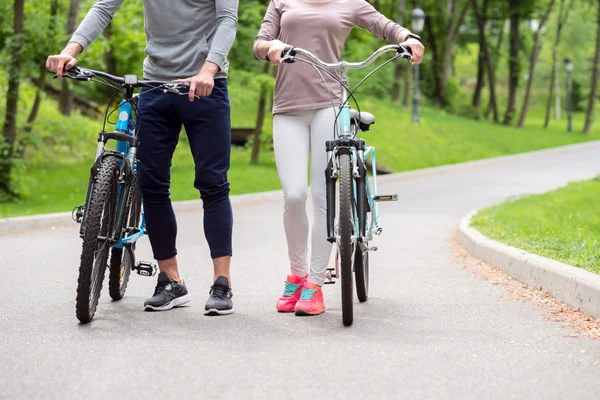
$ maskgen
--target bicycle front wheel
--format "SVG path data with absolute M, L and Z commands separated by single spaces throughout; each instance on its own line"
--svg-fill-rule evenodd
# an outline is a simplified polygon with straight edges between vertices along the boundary
M 102 162 L 95 179 L 95 184 L 87 205 L 87 215 L 79 272 L 76 303 L 76 316 L 83 324 L 91 321 L 95 313 L 98 303 L 107 266 L 108 256 L 111 245 L 111 238 L 114 226 L 117 203 L 117 181 L 119 166 L 116 157 L 106 157 Z
M 352 169 L 351 159 L 349 154 L 340 154 L 338 159 L 340 172 L 339 189 L 340 194 L 339 199 L 338 244 L 341 268 L 341 284 L 342 312 L 343 322 L 345 326 L 350 326 L 353 322 L 353 302 L 354 298 L 353 285 L 353 264 L 355 243 L 354 214 L 354 197 Z
M 131 243 L 129 248 L 113 248 L 111 253 L 109 279 L 109 293 L 112 299 L 116 301 L 122 299 L 125 294 L 133 266 L 135 263 L 135 243 Z M 137 180 L 135 174 L 131 184 L 129 200 L 127 206 L 126 215 L 128 215 L 128 220 L 125 237 L 130 236 L 138 232 L 141 216 L 141 193 L 137 185 Z

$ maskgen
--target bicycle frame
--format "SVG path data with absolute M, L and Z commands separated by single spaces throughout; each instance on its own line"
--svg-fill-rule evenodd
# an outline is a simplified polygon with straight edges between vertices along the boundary
M 132 117 L 132 104 L 123 100 L 120 104 L 119 113 L 119 117 L 116 130 L 128 134 L 131 136 L 136 136 L 136 126 L 135 121 Z M 125 245 L 129 245 L 134 243 L 145 234 L 145 228 L 146 224 L 145 217 L 142 207 L 142 213 L 138 232 L 125 238 L 122 237 L 122 232 L 119 238 L 119 242 L 113 245 L 113 248 L 121 248 Z M 130 146 L 128 141 L 117 141 L 116 150 L 119 153 L 123 154 L 128 160 L 132 168 L 132 173 L 135 174 L 137 173 L 136 151 L 133 151 Z M 121 188 L 119 188 L 118 200 L 118 204 L 122 204 L 120 202 Z M 124 218 L 128 218 L 128 215 L 123 215 Z M 127 219 L 122 223 L 127 224 Z
M 112 248 L 120 248 L 133 244 L 146 233 L 145 228 L 146 224 L 143 209 L 140 224 L 137 228 L 137 232 L 125 238 L 123 236 L 124 232 L 119 230 L 128 223 L 128 215 L 125 215 L 126 209 L 126 203 L 122 202 L 122 198 L 128 199 L 131 191 L 135 189 L 131 187 L 132 177 L 137 171 L 136 150 L 138 144 L 135 122 L 132 116 L 132 104 L 126 100 L 122 100 L 119 107 L 119 118 L 114 132 L 100 132 L 98 136 L 98 144 L 94 164 L 91 170 L 85 205 L 87 205 L 93 189 L 94 179 L 105 155 L 118 157 L 121 168 L 117 197 L 115 230 L 108 239 L 112 242 Z M 116 151 L 105 151 L 105 144 L 110 139 L 116 140 Z M 84 207 L 80 232 L 81 237 L 84 233 L 86 211 Z M 133 98 L 132 88 L 125 97 Z M 126 188 L 126 193 L 122 193 L 122 188 Z
M 378 205 L 374 200 L 378 194 L 377 187 L 376 155 L 374 147 L 366 147 L 364 140 L 353 137 L 352 126 L 348 101 L 348 93 L 346 89 L 349 85 L 348 73 L 349 67 L 345 67 L 342 71 L 341 81 L 342 97 L 339 114 L 339 126 L 340 138 L 326 143 L 328 166 L 326 171 L 327 215 L 328 242 L 337 243 L 335 228 L 335 188 L 338 175 L 338 167 L 336 163 L 338 154 L 345 153 L 350 155 L 351 159 L 354 178 L 355 220 L 354 224 L 357 229 L 356 237 L 359 242 L 367 242 L 380 232 L 379 226 Z M 372 215 L 370 225 L 366 227 L 366 221 L 360 220 L 358 216 L 364 215 L 365 206 L 370 210 Z M 370 154 L 372 162 L 372 186 L 368 176 L 365 161 Z

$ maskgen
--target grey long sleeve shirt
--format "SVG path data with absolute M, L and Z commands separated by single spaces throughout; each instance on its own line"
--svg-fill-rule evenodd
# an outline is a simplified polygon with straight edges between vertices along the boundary
M 144 0 L 144 22 L 146 37 L 146 58 L 144 62 L 144 78 L 156 80 L 168 80 L 191 77 L 198 73 L 206 60 L 216 64 L 220 69 L 215 78 L 226 78 L 229 65 L 227 57 L 236 36 L 238 0 Z M 124 0 L 98 0 L 90 10 L 70 40 L 85 48 L 100 35 Z

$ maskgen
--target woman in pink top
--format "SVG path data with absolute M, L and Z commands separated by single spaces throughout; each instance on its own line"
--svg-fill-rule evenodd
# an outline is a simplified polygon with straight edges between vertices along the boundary
M 311 65 L 299 63 L 280 65 L 276 82 L 273 107 L 273 136 L 277 168 L 284 194 L 284 224 L 292 273 L 286 277 L 284 294 L 277 303 L 277 311 L 282 312 L 294 312 L 298 315 L 317 315 L 325 311 L 321 288 L 333 246 L 326 240 L 326 210 L 325 177 L 326 162 L 325 141 L 331 140 L 336 112 L 322 78 Z M 280 64 L 281 52 L 287 44 L 310 51 L 325 62 L 338 62 L 351 29 L 358 25 L 392 44 L 402 43 L 413 50 L 413 64 L 422 61 L 424 49 L 417 36 L 384 16 L 365 0 L 272 0 L 269 6 L 254 44 L 253 53 L 256 59 L 265 60 L 267 56 L 273 64 Z M 311 158 L 310 167 L 310 184 L 314 211 L 311 239 L 311 251 L 310 264 L 308 255 L 309 225 L 306 210 L 308 179 L 309 153 Z M 323 73 L 336 105 L 340 105 L 341 95 L 339 83 Z

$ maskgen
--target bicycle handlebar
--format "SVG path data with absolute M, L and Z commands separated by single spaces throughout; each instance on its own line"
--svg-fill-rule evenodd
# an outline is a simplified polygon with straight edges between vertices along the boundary
M 302 55 L 308 58 L 320 67 L 331 71 L 355 69 L 358 69 L 366 67 L 374 62 L 379 57 L 385 53 L 393 51 L 397 52 L 401 58 L 412 59 L 412 51 L 409 47 L 401 45 L 387 45 L 377 50 L 369 57 L 365 61 L 352 63 L 346 61 L 342 61 L 337 63 L 328 63 L 324 62 L 310 52 L 301 48 L 287 46 L 283 49 L 281 61 L 283 63 L 294 63 L 295 57 L 298 54 Z
M 73 80 L 88 81 L 95 77 L 103 78 L 122 86 L 127 86 L 133 88 L 148 87 L 161 88 L 169 92 L 180 94 L 179 89 L 189 89 L 189 83 L 181 83 L 167 82 L 152 80 L 138 80 L 137 75 L 126 75 L 122 77 L 115 76 L 101 71 L 81 68 L 76 66 L 72 69 L 64 72 L 63 76 Z M 53 78 L 57 78 L 57 74 L 55 74 Z

